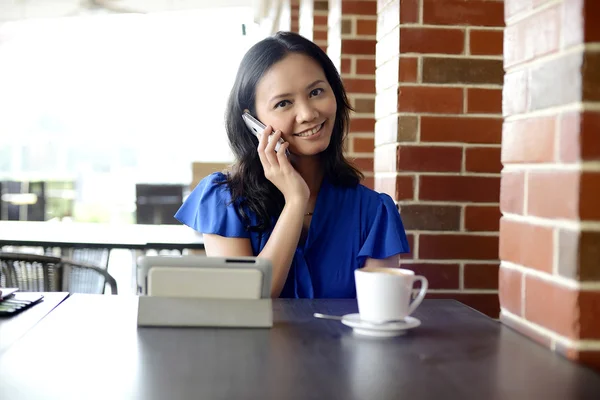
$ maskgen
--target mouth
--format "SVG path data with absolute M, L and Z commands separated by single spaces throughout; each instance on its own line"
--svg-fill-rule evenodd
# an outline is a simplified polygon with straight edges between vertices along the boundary
M 326 121 L 324 121 L 324 122 L 311 129 L 308 129 L 299 133 L 294 134 L 293 136 L 300 137 L 310 137 L 315 135 L 319 133 L 323 127 Z

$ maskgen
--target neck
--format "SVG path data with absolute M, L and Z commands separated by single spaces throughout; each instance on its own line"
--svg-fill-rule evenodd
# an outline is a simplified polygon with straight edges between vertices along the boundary
M 317 154 L 316 156 L 306 157 L 295 157 L 291 160 L 293 165 L 298 172 L 300 174 L 307 184 L 311 194 L 311 198 L 316 198 L 316 197 L 320 189 L 324 174 L 320 158 Z

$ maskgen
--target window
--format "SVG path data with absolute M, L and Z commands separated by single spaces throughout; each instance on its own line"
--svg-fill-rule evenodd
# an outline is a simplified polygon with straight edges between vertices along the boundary
M 135 183 L 190 183 L 192 161 L 225 162 L 232 160 L 224 129 L 224 106 L 242 55 L 260 37 L 242 35 L 242 24 L 252 28 L 251 9 L 233 8 L 142 15 L 121 14 L 17 21 L 0 25 L 0 178 L 14 180 L 72 181 L 76 190 L 75 207 L 83 210 L 80 215 L 94 214 L 109 215 L 100 219 L 127 219 L 133 212 Z

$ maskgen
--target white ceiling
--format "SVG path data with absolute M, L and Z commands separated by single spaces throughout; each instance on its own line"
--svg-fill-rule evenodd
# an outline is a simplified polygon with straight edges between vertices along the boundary
M 79 15 L 127 12 L 138 12 L 143 13 L 173 11 L 188 10 L 206 8 L 238 6 L 256 6 L 265 0 L 0 0 L 0 22 L 32 18 L 43 18 Z

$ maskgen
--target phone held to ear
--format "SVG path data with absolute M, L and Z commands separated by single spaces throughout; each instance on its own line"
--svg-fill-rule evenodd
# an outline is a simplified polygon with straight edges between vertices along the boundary
M 261 122 L 257 119 L 252 116 L 249 112 L 245 111 L 243 112 L 242 117 L 246 125 L 255 136 L 260 139 L 260 134 L 265 130 L 266 126 Z M 275 147 L 276 153 L 279 149 L 281 144 L 285 143 L 281 137 Z M 269 142 L 271 138 L 269 135 Z

